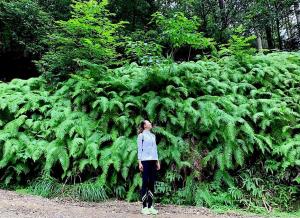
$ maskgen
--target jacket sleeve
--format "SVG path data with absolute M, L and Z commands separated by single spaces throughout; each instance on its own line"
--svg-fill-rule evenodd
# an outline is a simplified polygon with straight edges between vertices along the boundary
M 141 160 L 142 154 L 142 134 L 139 134 L 137 138 L 138 152 L 138 160 Z
M 155 142 L 156 148 L 156 152 L 157 160 L 159 160 L 158 155 L 158 149 L 156 139 L 156 135 L 154 135 Z

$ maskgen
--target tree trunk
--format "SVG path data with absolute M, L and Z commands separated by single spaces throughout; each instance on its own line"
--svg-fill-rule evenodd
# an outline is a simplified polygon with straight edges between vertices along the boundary
M 294 9 L 296 17 L 297 25 L 298 33 L 300 38 L 300 10 L 299 1 L 297 0 L 294 2 Z
M 274 47 L 272 34 L 272 30 L 270 26 L 268 25 L 266 26 L 265 27 L 266 35 L 267 39 L 268 49 L 273 49 Z
M 289 40 L 291 37 L 291 31 L 289 30 L 291 30 L 289 18 L 288 13 L 285 19 L 286 32 L 288 37 Z
M 198 15 L 200 18 L 202 22 L 202 23 L 199 27 L 199 31 L 201 32 L 205 32 L 207 29 L 207 17 L 209 14 L 206 8 L 205 7 L 205 3 L 203 2 L 202 1 L 199 5 L 199 15 Z
M 189 46 L 188 61 L 190 60 L 191 50 L 191 46 Z
M 223 0 L 219 0 L 219 5 L 221 14 L 222 30 L 226 29 L 227 25 L 226 12 L 226 8 L 225 1 Z
M 280 3 L 275 1 L 275 5 L 274 3 L 275 9 L 275 13 L 276 17 L 275 22 L 276 26 L 277 36 L 278 46 L 281 51 L 283 49 L 281 36 L 280 31 L 280 19 L 279 21 L 280 17 L 279 12 L 281 10 L 280 7 Z
M 256 33 L 257 39 L 256 38 L 257 43 L 257 47 L 258 51 L 261 51 L 263 49 L 262 45 L 262 41 L 261 34 L 258 32 Z
M 134 1 L 134 4 L 132 18 L 132 23 L 131 28 L 132 26 L 132 31 L 135 31 L 136 27 L 136 23 L 137 13 L 137 3 L 138 2 Z
M 225 0 L 219 0 L 220 15 L 221 17 L 221 31 L 220 29 L 221 42 L 225 42 L 224 30 L 226 30 L 227 26 L 226 9 L 226 5 Z
M 279 48 L 281 51 L 283 49 L 281 36 L 280 33 L 280 22 L 278 16 L 276 16 L 276 27 L 278 38 L 277 37 Z

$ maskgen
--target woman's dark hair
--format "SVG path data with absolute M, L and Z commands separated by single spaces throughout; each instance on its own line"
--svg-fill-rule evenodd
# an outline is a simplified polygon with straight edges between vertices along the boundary
M 145 121 L 144 119 L 140 124 L 139 128 L 138 129 L 138 133 L 142 133 L 144 129 Z

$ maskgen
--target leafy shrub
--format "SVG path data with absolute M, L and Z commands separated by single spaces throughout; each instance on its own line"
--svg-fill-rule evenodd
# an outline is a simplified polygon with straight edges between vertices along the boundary
M 96 192 L 90 198 L 90 178 L 96 178 L 97 187 L 103 187 L 108 196 L 114 196 L 129 200 L 137 200 L 142 180 L 137 168 L 136 128 L 141 119 L 146 118 L 153 120 L 156 126 L 153 130 L 157 136 L 159 153 L 162 165 L 157 186 L 157 195 L 162 202 L 211 206 L 218 205 L 233 205 L 243 207 L 263 207 L 269 210 L 276 208 L 291 210 L 299 194 L 299 129 L 300 101 L 299 97 L 300 69 L 300 53 L 275 53 L 266 55 L 258 55 L 240 65 L 236 59 L 226 57 L 216 62 L 210 61 L 165 64 L 149 67 L 143 67 L 133 64 L 112 70 L 104 70 L 101 79 L 90 75 L 97 75 L 98 68 L 88 68 L 89 74 L 72 75 L 67 81 L 58 83 L 54 90 L 49 88 L 46 81 L 40 77 L 27 80 L 14 79 L 11 83 L 0 83 L 0 165 L 1 179 L 6 183 L 18 183 L 36 178 L 42 172 L 56 179 L 58 184 L 85 183 L 78 191 L 83 199 L 89 198 L 95 200 L 104 198 L 103 192 Z M 54 185 L 46 185 L 45 190 L 55 191 Z
M 72 7 L 71 18 L 65 21 L 63 20 L 57 21 L 57 27 L 54 33 L 50 34 L 47 41 L 50 48 L 48 52 L 37 63 L 39 70 L 49 81 L 54 80 L 61 80 L 67 78 L 69 74 L 74 73 L 83 69 L 82 65 L 89 64 L 101 64 L 106 66 L 117 65 L 120 58 L 116 49 L 120 44 L 120 37 L 117 32 L 122 28 L 125 22 L 114 23 L 109 19 L 114 15 L 106 9 L 108 1 L 106 0 L 100 2 L 95 0 L 91 0 L 89 1 L 73 1 Z

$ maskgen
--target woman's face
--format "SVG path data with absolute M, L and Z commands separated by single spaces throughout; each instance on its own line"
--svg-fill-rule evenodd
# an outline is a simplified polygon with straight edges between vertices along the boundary
M 152 125 L 150 121 L 146 120 L 145 121 L 144 128 L 147 129 L 151 129 L 152 127 Z

